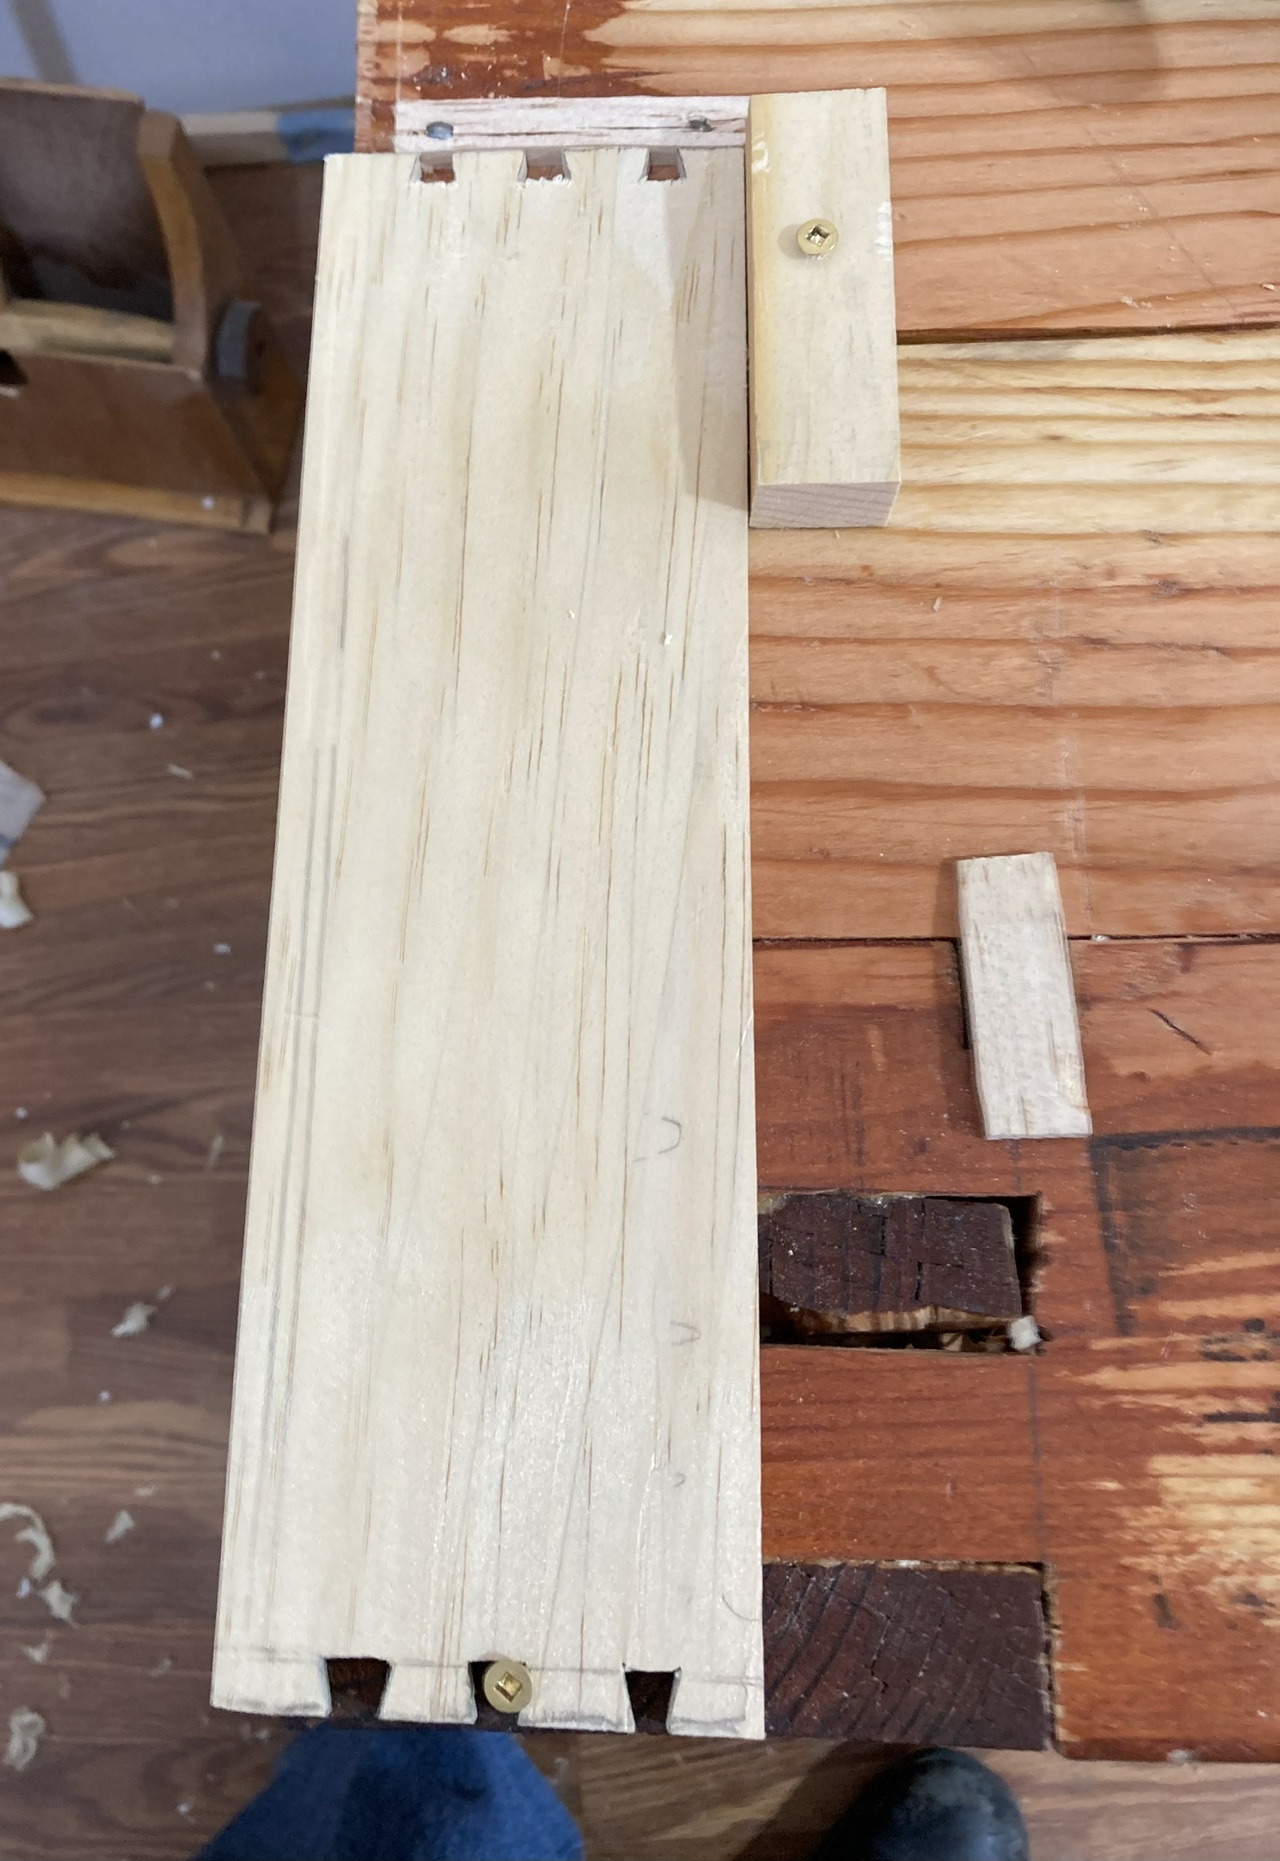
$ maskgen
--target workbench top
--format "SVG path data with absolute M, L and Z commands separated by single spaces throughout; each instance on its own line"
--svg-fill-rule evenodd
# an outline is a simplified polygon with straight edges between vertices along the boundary
M 765 1556 L 789 1562 L 949 1563 L 1044 1573 L 1058 1742 L 1073 1756 L 1280 1757 L 1280 1693 L 1266 1629 L 1277 1611 L 1276 1330 L 1280 1309 L 1272 1217 L 1280 1181 L 1280 1065 L 1276 602 L 1280 570 L 1280 289 L 1280 20 L 1265 2 L 910 0 L 899 6 L 698 5 L 683 1 L 361 0 L 361 146 L 390 147 L 396 101 L 485 95 L 722 94 L 846 85 L 887 86 L 900 342 L 903 397 L 903 495 L 888 530 L 752 536 L 753 834 L 761 1187 L 1028 1199 L 1040 1351 L 1029 1357 L 766 1345 L 763 1353 Z M 1062 873 L 1096 1136 L 1090 1141 L 987 1143 L 980 1136 L 954 967 L 954 859 L 1051 849 Z M 915 1735 L 944 1734 L 942 1668 Z M 904 1736 L 903 1729 L 861 1719 L 859 1736 Z

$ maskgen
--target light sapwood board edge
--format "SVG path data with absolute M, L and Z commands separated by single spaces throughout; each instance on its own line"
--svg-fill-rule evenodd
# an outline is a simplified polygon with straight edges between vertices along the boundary
M 757 528 L 882 526 L 893 508 L 900 478 L 892 219 L 884 90 L 849 90 L 755 96 L 750 100 L 747 149 L 750 400 L 751 524 Z M 801 226 L 817 217 L 833 223 L 839 235 L 834 249 L 806 257 L 796 239 Z
M 397 152 L 436 153 L 506 149 L 583 149 L 595 147 L 626 147 L 700 149 L 744 146 L 748 100 L 743 97 L 636 97 L 443 99 L 438 102 L 404 101 L 396 105 L 394 145 Z
M 1055 861 L 1049 853 L 966 859 L 957 862 L 961 960 L 977 1091 L 987 1139 L 1078 1137 L 1091 1133 L 1072 971 Z
M 475 1714 L 467 1664 L 505 1654 L 528 1663 L 536 1692 L 520 1723 L 630 1730 L 624 1668 L 678 1672 L 668 1729 L 753 1738 L 763 1735 L 754 1120 L 747 803 L 745 291 L 740 153 L 690 152 L 680 183 L 650 182 L 641 150 L 584 153 L 567 184 L 521 183 L 519 152 L 456 156 L 453 184 L 421 184 L 412 155 L 331 158 L 326 171 L 277 849 L 249 1200 L 213 1701 L 236 1709 L 323 1712 L 326 1656 L 371 1656 L 391 1663 L 384 1717 L 465 1722 Z

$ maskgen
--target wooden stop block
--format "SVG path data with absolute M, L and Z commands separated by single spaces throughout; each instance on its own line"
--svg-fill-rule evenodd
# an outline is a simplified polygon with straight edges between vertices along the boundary
M 809 528 L 884 525 L 892 509 L 900 478 L 892 229 L 884 90 L 849 90 L 756 96 L 751 99 L 747 134 L 752 526 Z

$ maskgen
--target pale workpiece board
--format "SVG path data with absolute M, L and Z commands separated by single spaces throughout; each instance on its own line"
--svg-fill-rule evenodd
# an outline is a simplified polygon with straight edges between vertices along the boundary
M 957 864 L 961 957 L 970 1039 L 985 1136 L 989 1139 L 1084 1136 L 1091 1132 L 1073 980 L 1056 867 L 1051 853 L 960 860 Z
M 751 523 L 768 529 L 883 525 L 892 509 L 900 478 L 892 219 L 884 90 L 848 90 L 755 96 L 750 100 L 747 136 L 750 366 Z M 797 235 L 815 218 L 835 228 L 836 244 L 816 257 L 802 252 Z
M 676 1672 L 671 1731 L 763 1735 L 748 804 L 743 162 L 735 150 L 687 153 L 681 181 L 647 180 L 644 149 L 571 155 L 569 182 L 522 181 L 519 153 L 458 154 L 453 183 L 419 181 L 413 156 L 351 156 L 327 164 L 284 757 L 244 1270 L 214 1687 L 221 1706 L 307 1715 L 327 1711 L 326 1656 L 389 1661 L 384 1718 L 467 1722 L 475 1711 L 467 1664 L 503 1655 L 528 1664 L 535 1690 L 521 1724 L 630 1729 L 624 1668 Z

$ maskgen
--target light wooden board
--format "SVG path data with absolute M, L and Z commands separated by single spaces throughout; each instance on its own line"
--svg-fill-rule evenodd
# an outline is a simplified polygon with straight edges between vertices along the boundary
M 762 1734 L 754 1143 L 747 843 L 745 393 L 742 157 L 734 151 L 688 154 L 683 181 L 648 182 L 643 149 L 576 155 L 569 183 L 521 182 L 519 154 L 460 154 L 453 184 L 420 183 L 411 155 L 331 160 L 323 221 L 280 816 L 248 1217 L 214 1702 L 289 1713 L 326 1710 L 325 1656 L 389 1660 L 384 1717 L 466 1722 L 474 1713 L 467 1663 L 506 1654 L 529 1664 L 536 1690 L 522 1723 L 628 1728 L 624 1667 L 677 1672 L 672 1731 Z
M 900 477 L 891 209 L 884 91 L 846 90 L 756 96 L 750 102 L 748 146 L 748 215 L 752 525 L 769 528 L 809 528 L 883 524 L 893 505 Z M 835 243 L 816 253 L 802 249 L 801 236 L 817 222 Z
M 1083 1136 L 1090 1132 L 1079 1027 L 1061 897 L 1052 854 L 1040 853 L 957 861 L 961 961 L 976 1084 L 987 1139 Z
M 396 107 L 394 142 L 398 152 L 510 149 L 565 149 L 599 147 L 654 147 L 707 148 L 743 146 L 746 138 L 747 98 L 735 97 L 563 97 L 455 98 L 441 104 L 411 100 Z
M 905 529 L 992 529 L 1073 533 L 1103 531 L 1268 531 L 1280 526 L 1280 330 L 904 346 L 899 352 L 904 487 L 890 522 Z

